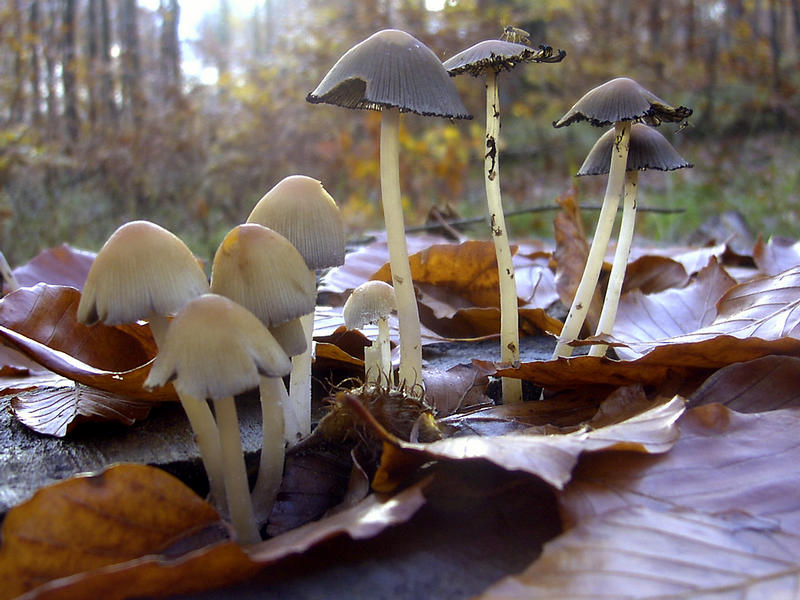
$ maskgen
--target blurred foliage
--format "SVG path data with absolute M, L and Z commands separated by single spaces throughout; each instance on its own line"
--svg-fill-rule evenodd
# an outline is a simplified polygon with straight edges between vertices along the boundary
M 383 0 L 372 4 L 339 0 L 263 0 L 247 15 L 230 0 L 220 0 L 198 25 L 196 38 L 170 46 L 179 7 L 174 0 L 161 0 L 156 10 L 132 6 L 133 0 L 1 0 L 0 15 L 0 247 L 12 263 L 22 262 L 42 248 L 65 241 L 96 249 L 121 222 L 136 218 L 151 219 L 180 234 L 198 254 L 208 258 L 227 229 L 244 220 L 259 197 L 286 175 L 301 173 L 320 179 L 341 206 L 352 235 L 382 225 L 378 159 L 379 114 L 308 104 L 304 99 L 343 52 L 377 30 L 391 26 L 413 33 L 443 59 L 482 39 L 498 36 L 509 23 L 530 32 L 531 44 L 547 43 L 568 53 L 562 64 L 524 65 L 500 76 L 502 113 L 501 184 L 508 209 L 547 204 L 575 184 L 583 203 L 595 203 L 602 193 L 603 178 L 572 178 L 599 132 L 585 123 L 557 130 L 551 126 L 586 90 L 615 76 L 629 75 L 670 103 L 694 107 L 694 116 L 679 136 L 671 125 L 661 129 L 695 168 L 681 173 L 643 175 L 642 204 L 686 208 L 682 216 L 642 216 L 642 235 L 664 240 L 682 240 L 705 219 L 721 211 L 739 210 L 755 230 L 796 236 L 800 225 L 796 135 L 800 127 L 798 56 L 800 52 L 800 0 L 571 1 L 557 0 L 447 0 L 440 11 L 427 10 L 422 0 Z M 401 178 L 408 225 L 420 224 L 433 206 L 447 206 L 466 218 L 483 213 L 483 82 L 463 74 L 455 82 L 475 120 L 459 123 L 407 115 L 401 133 Z M 550 212 L 515 218 L 510 227 L 515 237 L 553 237 Z M 171 72 L 170 65 L 200 62 L 203 77 Z M 477 227 L 471 234 L 484 239 L 489 232 Z M 74 21 L 74 37 L 64 31 Z

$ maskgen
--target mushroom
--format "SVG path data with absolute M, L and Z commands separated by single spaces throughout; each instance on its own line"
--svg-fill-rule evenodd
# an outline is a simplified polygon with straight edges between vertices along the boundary
M 89 271 L 81 296 L 77 312 L 77 321 L 89 324 L 101 321 L 109 325 L 117 325 L 144 320 L 148 321 L 157 346 L 162 348 L 169 315 L 174 314 L 189 300 L 208 291 L 209 285 L 206 276 L 189 248 L 176 236 L 162 227 L 147 221 L 134 221 L 122 225 L 112 234 L 98 253 Z M 211 498 L 223 509 L 225 499 L 220 458 L 219 438 L 215 421 L 207 402 L 182 397 L 179 392 L 179 398 L 194 433 L 209 482 Z
M 250 495 L 234 396 L 258 386 L 262 377 L 279 378 L 290 373 L 291 363 L 285 352 L 258 318 L 242 306 L 225 297 L 209 293 L 193 299 L 180 310 L 167 330 L 163 345 L 144 384 L 148 387 L 160 386 L 174 379 L 176 388 L 182 396 L 200 401 L 211 399 L 214 405 L 220 436 L 225 487 L 232 522 L 239 543 L 250 544 L 260 541 Z M 282 423 L 282 414 L 275 418 Z
M 460 99 L 453 83 L 436 55 L 421 42 L 403 31 L 388 29 L 376 33 L 347 51 L 334 65 L 315 90 L 306 97 L 310 103 L 326 103 L 344 107 L 377 110 L 381 111 L 380 167 L 382 200 L 393 283 L 397 296 L 401 359 L 399 373 L 400 386 L 421 382 L 421 331 L 405 236 L 399 177 L 399 120 L 401 112 L 411 112 L 423 115 L 453 118 L 470 118 Z
M 666 171 L 692 167 L 658 131 L 641 123 L 633 123 L 630 130 L 630 141 L 623 197 L 623 212 L 619 236 L 605 299 L 597 328 L 597 335 L 612 332 L 632 242 L 635 221 L 639 171 L 651 169 Z M 591 150 L 576 175 L 580 176 L 604 174 L 608 173 L 616 131 L 612 129 L 601 136 Z M 591 346 L 589 356 L 604 356 L 607 349 L 606 345 L 599 344 Z
M 562 50 L 554 54 L 552 48 L 545 46 L 535 49 L 523 44 L 504 40 L 486 40 L 466 49 L 442 63 L 452 77 L 466 72 L 476 77 L 484 74 L 486 82 L 486 123 L 484 169 L 485 185 L 491 231 L 495 249 L 498 267 L 501 318 L 500 339 L 502 361 L 518 367 L 520 360 L 518 318 L 518 302 L 514 270 L 502 205 L 499 174 L 499 147 L 497 142 L 500 129 L 500 110 L 497 78 L 500 71 L 513 69 L 517 64 L 525 62 L 560 62 L 566 53 Z M 504 377 L 502 381 L 502 397 L 504 403 L 522 402 L 521 379 Z
M 268 328 L 276 328 L 277 337 L 288 356 L 296 355 L 306 351 L 305 335 L 297 317 L 313 312 L 316 300 L 315 277 L 296 248 L 280 234 L 262 225 L 251 223 L 237 226 L 226 235 L 216 252 L 212 266 L 211 291 L 229 298 L 249 310 Z M 264 376 L 260 383 L 263 442 L 258 476 L 252 494 L 258 520 L 267 520 L 278 491 L 283 467 L 285 440 L 292 444 L 297 442 L 301 427 L 282 380 Z
M 343 264 L 345 254 L 344 229 L 341 214 L 335 202 L 318 180 L 302 175 L 293 175 L 283 179 L 261 198 L 248 217 L 247 223 L 255 223 L 268 227 L 286 237 L 302 255 L 309 269 L 319 270 Z M 305 335 L 305 351 L 292 357 L 292 369 L 289 388 L 289 402 L 294 408 L 298 423 L 298 433 L 302 438 L 311 432 L 311 380 L 314 310 L 299 319 Z
M 585 319 L 593 292 L 597 283 L 623 188 L 630 137 L 630 128 L 633 121 L 641 121 L 655 126 L 663 121 L 676 122 L 684 120 L 693 112 L 684 106 L 672 107 L 630 78 L 616 78 L 588 91 L 553 127 L 560 127 L 584 120 L 595 126 L 602 127 L 613 124 L 615 132 L 606 191 L 584 271 L 552 358 L 568 356 L 573 352 L 569 342 L 578 336 Z
M 380 281 L 368 281 L 355 288 L 344 305 L 343 312 L 345 324 L 348 329 L 359 329 L 368 324 L 376 323 L 378 327 L 378 334 L 369 351 L 365 348 L 365 374 L 367 382 L 378 384 L 386 380 L 388 387 L 392 387 L 392 366 L 388 319 L 392 311 L 396 309 L 396 299 L 394 289 L 390 285 Z

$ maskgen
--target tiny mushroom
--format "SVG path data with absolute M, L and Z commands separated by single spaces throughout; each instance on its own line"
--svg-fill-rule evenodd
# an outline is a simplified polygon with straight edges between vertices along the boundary
M 672 171 L 678 169 L 692 167 L 656 129 L 640 123 L 633 123 L 630 130 L 630 144 L 627 162 L 623 200 L 623 213 L 619 236 L 605 299 L 597 328 L 596 335 L 612 333 L 632 242 L 635 222 L 639 171 L 648 170 Z M 612 129 L 601 136 L 591 150 L 577 174 L 578 176 L 608 174 L 616 131 Z M 597 344 L 592 346 L 589 352 L 590 356 L 604 356 L 607 348 L 605 344 Z
M 315 277 L 296 248 L 280 234 L 259 224 L 250 223 L 236 226 L 224 238 L 215 255 L 212 267 L 211 292 L 226 296 L 249 310 L 268 328 L 290 357 L 306 351 L 306 340 L 298 317 L 313 312 L 316 300 Z M 263 442 L 258 476 L 253 491 L 253 502 L 259 522 L 268 518 L 279 488 L 284 459 L 284 441 L 294 445 L 302 434 L 295 408 L 289 401 L 287 390 L 282 380 L 264 376 L 259 384 L 262 410 Z
M 630 139 L 631 124 L 637 120 L 654 126 L 664 122 L 676 122 L 684 120 L 693 112 L 684 106 L 672 107 L 631 79 L 622 77 L 611 80 L 587 92 L 554 126 L 559 128 L 585 119 L 595 126 L 602 127 L 613 124 L 615 130 L 606 191 L 584 271 L 552 358 L 570 356 L 572 349 L 569 343 L 578 336 L 582 327 L 597 283 L 623 189 Z
M 523 44 L 510 41 L 493 39 L 480 42 L 460 52 L 444 62 L 444 66 L 451 76 L 468 73 L 476 77 L 484 75 L 486 83 L 486 121 L 484 169 L 485 187 L 489 213 L 489 219 L 498 265 L 501 317 L 500 344 L 502 361 L 518 366 L 520 359 L 518 317 L 518 302 L 514 270 L 501 199 L 499 172 L 499 154 L 500 110 L 497 78 L 501 71 L 509 71 L 522 62 L 560 62 L 566 54 L 560 49 L 556 54 L 548 45 L 535 49 Z M 507 377 L 502 379 L 502 397 L 504 403 L 522 402 L 521 379 Z
M 394 289 L 390 285 L 380 281 L 368 281 L 355 288 L 344 305 L 343 312 L 345 324 L 348 329 L 359 329 L 368 324 L 376 323 L 378 327 L 378 335 L 372 345 L 369 353 L 365 350 L 365 375 L 368 383 L 380 384 L 385 381 L 388 387 L 392 387 L 393 379 L 388 319 L 392 311 L 396 309 L 396 300 Z
M 411 386 L 422 381 L 421 334 L 418 311 L 409 262 L 405 235 L 399 176 L 399 118 L 401 112 L 412 112 L 420 115 L 452 118 L 470 118 L 441 62 L 427 46 L 406 32 L 389 29 L 379 31 L 350 49 L 339 59 L 307 99 L 310 103 L 325 103 L 350 108 L 381 110 L 380 168 L 382 200 L 393 283 L 397 296 L 401 359 L 399 377 L 401 386 Z
M 258 386 L 262 377 L 279 378 L 290 373 L 291 365 L 289 358 L 261 321 L 246 309 L 226 297 L 208 293 L 192 300 L 179 311 L 167 330 L 164 344 L 145 383 L 149 387 L 156 387 L 174 379 L 175 388 L 185 397 L 213 401 L 220 435 L 225 486 L 231 518 L 238 540 L 245 545 L 260 541 L 251 500 L 234 397 Z M 282 415 L 277 414 L 275 426 L 282 425 Z M 277 477 L 282 475 L 282 462 Z
M 188 247 L 176 235 L 149 221 L 133 221 L 120 226 L 109 238 L 98 253 L 90 269 L 81 296 L 77 312 L 78 321 L 89 324 L 101 321 L 109 325 L 132 323 L 143 319 L 148 321 L 157 346 L 161 348 L 169 321 L 167 317 L 178 311 L 185 303 L 209 290 L 208 280 L 200 265 Z M 185 398 L 178 395 L 195 436 L 208 477 L 212 501 L 223 511 L 225 498 L 222 477 L 218 432 L 208 402 Z
M 302 255 L 309 269 L 316 270 L 342 265 L 344 261 L 345 252 L 344 225 L 338 206 L 318 180 L 302 175 L 292 175 L 283 179 L 261 198 L 248 217 L 247 223 L 255 223 L 268 227 L 286 237 Z M 299 433 L 303 437 L 310 433 L 311 423 L 311 379 L 314 311 L 299 317 L 305 336 L 306 351 L 292 357 L 292 370 L 289 389 L 289 403 L 294 406 L 298 417 Z

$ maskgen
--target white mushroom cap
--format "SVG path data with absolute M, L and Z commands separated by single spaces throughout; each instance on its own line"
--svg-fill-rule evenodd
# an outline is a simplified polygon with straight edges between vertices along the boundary
M 211 292 L 226 296 L 250 310 L 269 328 L 314 311 L 316 300 L 316 278 L 296 248 L 282 235 L 262 225 L 251 223 L 237 226 L 228 233 L 217 250 L 212 267 Z
M 296 318 L 275 326 L 269 328 L 272 334 L 290 358 L 299 355 L 305 352 L 308 346 L 305 333 L 300 318 Z
M 291 371 L 290 359 L 260 320 L 246 309 L 229 299 L 215 294 L 205 294 L 192 300 L 179 311 L 168 328 L 164 344 L 155 360 L 145 384 L 148 388 L 160 386 L 174 379 L 176 389 L 195 398 L 217 400 L 233 396 L 259 386 L 261 376 L 282 377 Z
M 362 284 L 355 289 L 345 303 L 343 313 L 345 324 L 348 329 L 358 329 L 370 323 L 374 323 L 383 318 L 387 318 L 396 307 L 396 300 L 394 288 L 390 285 L 381 281 L 369 281 Z
M 340 211 L 334 200 L 318 180 L 302 175 L 293 175 L 283 179 L 261 198 L 247 219 L 247 223 L 257 223 L 272 229 L 284 236 L 296 247 L 305 260 L 309 268 L 315 270 L 341 265 L 344 261 L 345 251 L 344 227 Z
M 77 311 L 78 321 L 91 324 L 99 320 L 112 326 L 149 318 L 151 314 L 166 315 L 174 314 L 190 299 L 208 291 L 208 281 L 196 258 L 184 243 L 176 236 L 162 227 L 148 221 L 134 221 L 123 225 L 114 232 L 97 255 L 88 275 Z

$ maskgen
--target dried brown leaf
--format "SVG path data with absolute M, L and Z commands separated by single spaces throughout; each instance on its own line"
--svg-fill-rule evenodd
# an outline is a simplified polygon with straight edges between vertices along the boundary
M 753 251 L 753 258 L 759 270 L 769 275 L 777 275 L 782 272 L 794 267 L 800 265 L 800 242 L 782 237 L 772 237 L 765 243 L 762 237 L 759 237 Z
M 25 265 L 16 268 L 13 272 L 20 286 L 27 287 L 33 286 L 41 282 L 55 285 L 70 286 L 78 290 L 82 289 L 91 266 L 95 257 L 94 253 L 73 248 L 66 244 L 43 251 Z
M 631 262 L 627 266 L 622 290 L 623 294 L 637 289 L 644 294 L 651 294 L 674 288 L 681 288 L 689 283 L 689 276 L 681 263 L 673 259 L 655 255 L 645 255 Z

